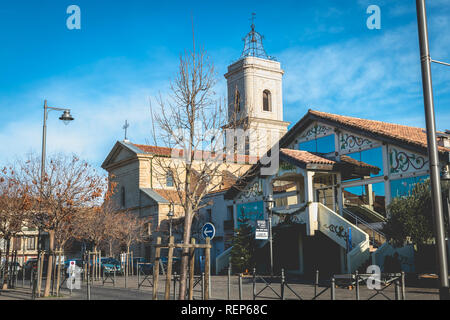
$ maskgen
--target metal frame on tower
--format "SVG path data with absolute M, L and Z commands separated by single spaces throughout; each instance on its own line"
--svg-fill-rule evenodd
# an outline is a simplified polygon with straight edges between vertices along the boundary
M 243 38 L 244 44 L 244 48 L 242 53 L 241 58 L 242 59 L 246 57 L 256 57 L 269 60 L 276 60 L 275 58 L 268 55 L 267 54 L 264 48 L 263 43 L 264 36 L 255 31 L 255 26 L 254 21 L 256 13 L 252 13 L 252 19 L 251 31 Z

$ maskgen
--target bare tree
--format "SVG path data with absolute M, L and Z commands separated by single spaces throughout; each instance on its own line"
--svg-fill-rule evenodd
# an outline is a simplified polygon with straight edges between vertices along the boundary
M 23 227 L 29 222 L 30 210 L 32 206 L 32 200 L 29 191 L 29 186 L 20 179 L 20 177 L 12 166 L 8 168 L 3 168 L 0 173 L 0 235 L 6 243 L 6 258 L 4 266 L 3 289 L 4 290 L 8 289 L 8 275 L 9 259 L 11 240 L 22 232 Z
M 127 254 L 131 253 L 130 252 L 130 247 L 134 244 L 142 242 L 147 238 L 148 234 L 146 228 L 145 229 L 146 222 L 135 215 L 136 214 L 125 212 L 121 212 L 119 216 L 118 220 L 120 228 L 119 238 L 121 243 L 122 243 L 126 246 Z
M 233 121 L 237 118 L 224 108 L 221 99 L 216 98 L 214 88 L 216 77 L 213 65 L 203 49 L 197 52 L 194 44 L 194 49 L 186 52 L 179 60 L 179 69 L 175 79 L 171 84 L 169 97 L 163 99 L 161 94 L 157 100 L 159 107 L 158 112 L 154 114 L 153 139 L 155 145 L 161 144 L 171 149 L 171 155 L 167 157 L 154 157 L 153 174 L 159 182 L 161 188 L 165 188 L 167 179 L 171 180 L 173 184 L 172 190 L 177 194 L 176 202 L 180 204 L 184 212 L 183 243 L 190 243 L 193 216 L 202 208 L 207 205 L 203 199 L 206 193 L 222 188 L 225 170 L 240 177 L 248 167 L 242 166 L 249 163 L 249 157 L 244 155 L 245 150 L 238 156 L 236 152 L 234 140 L 230 142 L 225 139 L 224 130 L 228 120 Z M 184 301 L 186 294 L 186 285 L 188 265 L 188 249 L 184 247 L 181 262 L 181 267 L 179 299 Z M 230 143 L 232 148 L 224 148 Z M 231 113 L 236 112 L 231 107 Z
M 77 156 L 58 155 L 49 160 L 45 175 L 41 181 L 40 172 L 40 160 L 37 156 L 30 155 L 27 161 L 21 162 L 21 167 L 24 175 L 27 180 L 32 182 L 31 194 L 34 199 L 37 199 L 37 214 L 35 214 L 34 219 L 40 228 L 49 233 L 49 248 L 50 252 L 48 262 L 46 286 L 45 285 L 44 296 L 49 296 L 51 286 L 53 258 L 52 254 L 55 248 L 55 238 L 67 231 L 67 224 L 70 218 L 72 218 L 82 210 L 97 205 L 101 200 L 107 188 L 107 180 L 86 162 L 81 160 Z

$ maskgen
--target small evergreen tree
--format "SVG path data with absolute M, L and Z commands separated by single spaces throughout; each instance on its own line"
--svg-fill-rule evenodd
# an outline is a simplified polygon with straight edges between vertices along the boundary
M 233 272 L 242 273 L 252 270 L 255 264 L 254 259 L 255 246 L 254 233 L 251 226 L 248 223 L 248 218 L 245 221 L 241 223 L 239 227 L 236 231 L 232 241 L 233 247 L 231 253 L 231 261 Z

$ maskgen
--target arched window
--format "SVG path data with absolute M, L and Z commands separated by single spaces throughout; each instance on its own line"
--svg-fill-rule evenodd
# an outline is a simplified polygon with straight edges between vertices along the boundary
M 240 94 L 238 90 L 236 90 L 235 95 L 235 112 L 238 113 L 241 111 L 241 103 Z
M 270 91 L 266 90 L 264 90 L 263 95 L 263 111 L 271 111 L 271 95 Z

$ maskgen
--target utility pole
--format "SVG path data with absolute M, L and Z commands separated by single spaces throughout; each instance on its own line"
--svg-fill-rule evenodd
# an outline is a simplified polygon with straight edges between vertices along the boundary
M 432 83 L 431 70 L 431 60 L 429 47 L 426 12 L 425 0 L 416 0 L 419 39 L 423 88 L 428 148 L 428 152 L 430 167 L 432 209 L 434 216 L 436 243 L 440 283 L 439 292 L 441 300 L 449 300 L 449 287 L 448 270 L 445 237 L 443 210 L 443 204 L 441 194 L 439 158 L 437 143 L 434 107 Z

